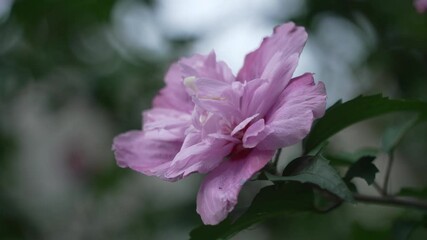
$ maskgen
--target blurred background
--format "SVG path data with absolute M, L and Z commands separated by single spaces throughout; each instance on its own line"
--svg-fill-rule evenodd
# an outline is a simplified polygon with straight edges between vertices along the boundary
M 296 74 L 314 71 L 316 79 L 326 83 L 329 106 L 339 99 L 348 100 L 360 94 L 382 93 L 391 97 L 427 100 L 427 14 L 418 14 L 410 0 L 233 0 L 76 0 L 70 1 L 48 0 L 0 0 L 0 239 L 187 239 L 189 231 L 201 223 L 195 209 L 195 198 L 201 178 L 195 175 L 176 183 L 169 183 L 117 167 L 111 150 L 112 138 L 119 133 L 141 127 L 141 111 L 150 107 L 152 98 L 163 85 L 163 75 L 169 65 L 180 57 L 198 53 L 206 54 L 214 48 L 219 59 L 226 61 L 236 74 L 242 64 L 245 54 L 257 48 L 264 36 L 270 35 L 274 26 L 291 20 L 307 28 L 309 39 Z M 420 218 L 419 213 L 408 210 L 359 204 L 355 206 L 344 206 L 327 215 L 306 214 L 277 219 L 256 226 L 238 235 L 235 239 L 314 239 L 384 239 L 391 239 L 389 235 L 399 221 L 406 223 Z M 421 124 L 409 132 L 398 149 L 397 160 L 392 173 L 391 189 L 395 192 L 406 186 L 426 186 L 427 124 Z M 330 145 L 331 151 L 352 151 L 367 147 L 378 148 L 384 128 L 407 115 L 398 115 L 379 118 L 352 127 L 334 137 Z M 427 239 L 426 229 L 416 229 L 410 239 Z M 385 158 L 380 156 L 375 163 L 382 170 Z M 242 199 L 254 193 L 250 187 L 242 193 Z

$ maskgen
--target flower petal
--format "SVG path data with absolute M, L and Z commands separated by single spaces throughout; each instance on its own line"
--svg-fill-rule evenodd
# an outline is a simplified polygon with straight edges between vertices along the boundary
M 197 107 L 208 113 L 213 113 L 219 115 L 226 121 L 240 122 L 242 115 L 240 109 L 240 100 L 243 93 L 243 85 L 239 82 L 230 83 L 209 79 L 197 78 L 186 79 L 187 92 L 193 97 L 193 101 Z
M 207 56 L 198 54 L 194 55 L 190 58 L 184 58 L 179 61 L 182 71 L 182 77 L 187 78 L 185 77 L 193 76 L 197 78 L 205 78 L 228 82 L 234 82 L 235 78 L 230 69 L 224 62 L 216 60 L 216 55 L 214 51 L 211 51 Z
M 185 137 L 185 132 L 189 127 L 191 123 L 191 115 L 189 114 L 171 109 L 161 108 L 154 108 L 144 112 L 143 115 L 144 122 L 143 127 L 144 135 L 147 137 L 158 140 L 171 141 L 183 141 Z
M 223 138 L 208 137 L 203 139 L 197 134 L 191 134 L 186 137 L 186 140 L 183 146 L 191 145 L 189 146 L 180 150 L 173 160 L 170 168 L 165 175 L 169 178 L 182 178 L 194 172 L 205 173 L 210 171 L 219 165 L 227 155 L 229 155 L 235 144 Z M 196 144 L 190 145 L 187 142 L 193 143 L 197 142 Z
M 257 147 L 261 149 L 275 149 L 285 147 L 296 143 L 304 138 L 308 133 L 315 118 L 321 117 L 324 113 L 326 106 L 326 93 L 324 85 L 320 82 L 316 85 L 315 85 L 312 74 L 307 73 L 299 77 L 292 79 L 290 83 L 280 96 L 278 103 L 266 117 L 266 124 L 271 132 Z
M 185 90 L 184 86 L 182 82 L 183 80 L 182 76 L 183 74 L 179 63 L 174 63 L 170 67 L 165 76 L 166 87 L 162 88 L 153 101 L 153 108 L 161 108 L 174 109 L 180 111 L 189 113 L 193 109 L 194 105 L 190 97 Z
M 238 195 L 244 183 L 255 173 L 265 166 L 269 160 L 273 157 L 275 151 L 264 151 L 256 149 L 252 149 L 247 155 L 241 155 L 237 158 L 225 161 L 206 176 L 199 190 L 197 198 L 197 211 L 200 215 L 204 224 L 214 225 L 224 220 L 230 211 L 232 211 L 237 202 Z
M 276 53 L 280 53 L 279 55 L 282 62 L 291 56 L 295 54 L 299 55 L 303 48 L 307 39 L 307 34 L 303 27 L 298 27 L 293 23 L 286 23 L 275 28 L 273 35 L 265 38 L 258 49 L 246 56 L 244 63 L 244 65 L 237 76 L 237 80 L 242 81 L 247 81 L 259 78 L 266 72 L 266 66 Z
M 184 87 L 183 80 L 188 77 L 205 78 L 214 79 L 220 81 L 231 82 L 235 79 L 230 69 L 224 62 L 216 61 L 216 56 L 214 52 L 211 52 L 208 56 L 196 54 L 189 58 L 182 58 L 176 63 L 172 64 L 165 77 L 166 85 L 155 98 L 153 102 L 153 107 L 159 107 L 173 109 L 185 112 L 191 112 L 195 104 L 191 101 L 191 97 L 187 93 Z
M 300 57 L 296 54 L 290 56 L 286 59 L 279 59 L 277 53 L 269 62 L 266 68 L 267 72 L 261 76 L 262 78 L 251 81 L 246 84 L 245 83 L 243 95 L 241 102 L 242 109 L 242 113 L 247 116 L 257 113 L 262 117 L 276 104 L 278 98 L 289 83 L 291 79 Z
M 252 115 L 252 116 L 245 119 L 236 126 L 230 134 L 231 136 L 235 136 L 234 135 L 242 130 L 247 127 L 248 124 L 257 117 L 259 116 L 259 114 L 256 114 Z
M 114 140 L 112 149 L 114 152 L 117 162 L 120 167 L 128 167 L 134 170 L 149 176 L 156 176 L 169 181 L 174 181 L 179 178 L 169 178 L 164 175 L 167 170 L 168 170 L 172 160 L 178 152 L 182 144 L 180 141 L 163 141 L 146 137 L 142 131 L 131 131 L 118 135 Z
M 266 127 L 264 119 L 261 119 L 251 125 L 246 131 L 243 137 L 243 147 L 248 148 L 253 148 L 258 145 L 258 143 L 262 141 L 271 133 L 271 129 L 267 126 Z

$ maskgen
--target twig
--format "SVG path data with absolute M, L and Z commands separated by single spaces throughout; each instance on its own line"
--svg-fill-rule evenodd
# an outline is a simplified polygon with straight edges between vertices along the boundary
M 354 194 L 354 199 L 360 202 L 378 204 L 383 205 L 387 205 L 403 207 L 415 208 L 421 210 L 427 211 L 427 202 L 425 202 L 413 199 L 403 198 L 394 197 L 388 196 L 383 196 L 379 197 L 375 196 L 370 196 L 359 194 Z
M 373 182 L 372 186 L 377 190 L 379 194 L 383 195 L 381 196 L 386 196 L 387 194 L 381 187 L 377 182 Z
M 388 188 L 390 175 L 392 167 L 392 166 L 394 159 L 394 151 L 392 150 L 389 154 L 389 160 L 388 165 L 386 170 L 386 174 L 385 176 L 383 188 L 382 188 L 384 192 L 384 195 L 388 195 Z
M 281 153 L 282 149 L 280 148 L 279 148 L 276 153 L 272 163 L 273 163 L 273 166 L 277 168 L 277 166 Z

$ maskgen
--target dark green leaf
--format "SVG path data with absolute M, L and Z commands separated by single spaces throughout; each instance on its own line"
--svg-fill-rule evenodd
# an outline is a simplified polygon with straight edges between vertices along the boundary
M 414 126 L 415 126 L 418 121 L 418 116 L 414 116 L 416 117 L 412 117 L 408 118 L 404 121 L 399 124 L 388 127 L 384 133 L 382 141 L 382 147 L 385 152 L 390 152 L 394 150 L 394 149 L 399 143 L 408 130 L 409 130 Z
M 350 166 L 344 178 L 345 181 L 350 182 L 352 178 L 358 177 L 363 179 L 368 183 L 366 184 L 370 185 L 374 182 L 376 173 L 379 172 L 378 168 L 372 163 L 375 158 L 376 157 L 370 156 L 366 156 L 361 158 L 357 161 L 357 162 Z
M 394 100 L 378 95 L 371 96 L 361 96 L 344 103 L 338 102 L 327 110 L 323 118 L 319 119 L 314 125 L 309 134 L 304 141 L 304 150 L 306 153 L 317 147 L 321 143 L 341 130 L 353 124 L 361 121 L 388 113 L 404 111 L 408 111 L 417 112 L 424 115 L 427 115 L 427 103 L 421 101 L 411 100 Z
M 321 213 L 327 213 L 340 206 L 343 202 L 343 200 L 337 196 L 329 192 L 330 191 L 323 190 L 319 188 L 315 188 L 313 189 L 314 197 L 314 205 L 316 210 Z
M 282 175 L 285 176 L 290 176 L 299 174 L 302 171 L 312 165 L 316 158 L 312 156 L 303 156 L 296 159 L 295 159 L 288 164 L 284 170 Z
M 273 217 L 305 211 L 310 211 L 314 210 L 313 203 L 313 193 L 311 188 L 299 183 L 286 183 L 288 184 L 270 186 L 263 188 L 256 196 L 248 210 L 239 218 L 234 223 L 230 217 L 216 226 L 201 226 L 193 230 L 190 234 L 190 240 L 196 240 L 229 239 L 240 231 L 245 229 L 254 224 Z
M 427 199 L 427 187 L 422 189 L 408 188 L 402 188 L 398 194 L 397 195 L 399 196 L 412 197 L 424 199 Z
M 321 188 L 330 192 L 345 200 L 352 202 L 354 201 L 351 193 L 336 170 L 328 164 L 330 163 L 320 156 L 312 157 L 311 161 L 312 163 L 305 168 L 299 171 L 297 175 L 289 176 L 276 176 L 267 174 L 268 179 L 272 181 L 298 181 L 298 182 L 315 184 Z M 301 162 L 307 164 L 309 161 L 306 160 L 310 157 L 306 156 L 304 157 L 298 158 L 293 161 Z M 294 166 L 298 163 L 293 163 Z M 288 171 L 285 168 L 284 172 Z

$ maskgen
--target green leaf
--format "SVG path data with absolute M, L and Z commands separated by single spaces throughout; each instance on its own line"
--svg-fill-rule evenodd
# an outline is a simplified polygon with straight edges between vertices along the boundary
M 427 199 L 427 187 L 426 187 L 422 189 L 410 188 L 402 188 L 398 194 L 397 194 L 398 196 L 413 197 L 423 199 Z
M 404 135 L 414 126 L 415 126 L 419 119 L 418 114 L 417 116 L 408 118 L 404 121 L 399 124 L 388 127 L 384 133 L 382 140 L 382 149 L 386 152 L 392 152 L 395 148 L 400 142 Z
M 361 158 L 357 161 L 357 162 L 350 166 L 344 178 L 345 182 L 350 182 L 350 180 L 356 177 L 362 178 L 366 181 L 368 185 L 370 185 L 374 182 L 376 173 L 379 172 L 378 168 L 372 163 L 375 158 L 376 157 L 370 156 L 366 156 Z
M 354 200 L 351 193 L 343 181 L 341 177 L 335 169 L 329 165 L 329 162 L 322 157 L 318 156 L 314 157 L 305 156 L 293 160 L 289 165 L 293 165 L 299 162 L 303 163 L 303 165 L 307 165 L 309 159 L 311 159 L 311 163 L 305 168 L 298 172 L 297 175 L 289 176 L 275 176 L 270 174 L 266 174 L 269 180 L 274 182 L 281 181 L 298 181 L 298 182 L 315 184 L 321 188 L 330 192 L 347 201 L 354 202 Z M 288 171 L 285 168 L 284 172 Z M 294 166 L 291 168 L 295 168 Z
M 240 231 L 245 229 L 254 224 L 276 216 L 298 213 L 304 211 L 314 211 L 313 200 L 313 192 L 311 188 L 299 183 L 289 183 L 281 185 L 276 185 L 264 187 L 257 195 L 254 199 L 251 205 L 245 213 L 234 222 L 231 217 L 229 217 L 219 224 L 214 226 L 203 225 L 198 227 L 191 231 L 190 236 L 190 240 L 202 240 L 225 239 L 229 239 Z
M 335 104 L 326 111 L 325 115 L 314 124 L 309 135 L 305 139 L 303 144 L 305 153 L 309 152 L 330 137 L 341 130 L 353 124 L 361 121 L 388 113 L 406 111 L 416 112 L 427 116 L 427 103 L 425 102 L 413 100 L 394 100 L 378 95 L 374 95 L 372 96 L 360 96 L 354 99 L 344 103 L 340 101 Z

